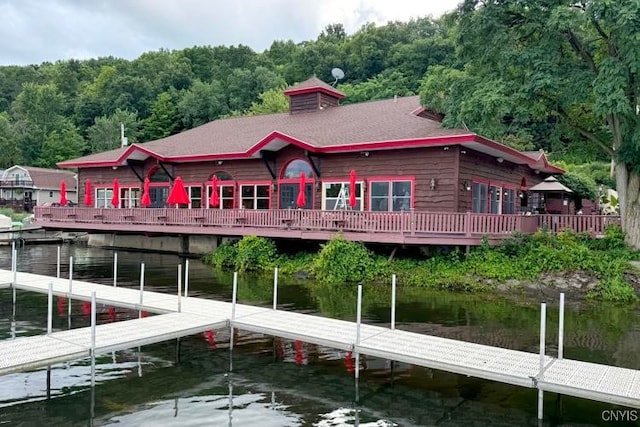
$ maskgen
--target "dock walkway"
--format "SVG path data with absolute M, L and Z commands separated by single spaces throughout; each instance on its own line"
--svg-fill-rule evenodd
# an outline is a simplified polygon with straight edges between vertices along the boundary
M 400 330 L 361 324 L 359 341 L 357 341 L 357 323 L 318 316 L 239 304 L 235 308 L 235 314 L 231 303 L 191 297 L 185 298 L 158 292 L 144 291 L 141 300 L 140 291 L 74 280 L 69 293 L 69 279 L 58 279 L 34 274 L 18 272 L 16 288 L 47 294 L 49 282 L 53 283 L 53 294 L 80 300 L 90 300 L 92 291 L 96 292 L 96 302 L 105 304 L 158 313 L 173 313 L 177 316 L 189 314 L 193 319 L 183 318 L 206 329 L 205 324 L 221 326 L 228 323 L 233 327 L 253 332 L 294 339 L 362 354 L 530 388 L 631 407 L 640 408 L 640 371 L 630 369 L 546 356 L 542 373 L 540 367 L 540 355 L 531 353 L 408 332 Z M 11 341 L 0 342 L 0 362 L 6 358 Z M 0 283 L 11 283 L 12 271 L 0 270 Z M 143 331 L 137 340 L 145 339 Z M 111 326 L 115 328 L 117 324 L 99 326 Z M 109 348 L 107 338 L 105 348 Z M 154 316 L 160 319 L 166 316 Z

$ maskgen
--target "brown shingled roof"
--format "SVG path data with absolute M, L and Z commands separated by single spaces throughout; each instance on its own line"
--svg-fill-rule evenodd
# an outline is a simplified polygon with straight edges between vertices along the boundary
M 28 166 L 19 166 L 28 172 L 36 188 L 41 189 L 59 189 L 61 181 L 64 180 L 68 190 L 75 190 L 77 183 L 75 177 L 75 173 L 73 172 L 62 170 L 50 169 Z
M 346 95 L 332 86 L 313 76 L 307 80 L 287 88 L 284 92 L 285 95 L 290 96 L 295 94 L 313 92 L 311 91 L 318 90 L 333 95 L 340 99 L 345 97 Z
M 287 136 L 316 148 L 336 147 L 367 143 L 373 144 L 400 140 L 468 135 L 469 131 L 458 129 L 445 129 L 439 122 L 419 117 L 411 113 L 420 106 L 418 95 L 386 100 L 365 102 L 320 110 L 310 113 L 293 115 L 284 113 L 222 119 L 216 120 L 195 128 L 161 139 L 137 145 L 140 149 L 154 153 L 166 159 L 169 158 L 210 155 L 231 156 L 247 152 L 258 143 L 276 132 Z M 128 147 L 88 156 L 60 163 L 61 167 L 72 167 L 76 164 L 84 164 L 117 161 L 126 150 L 133 147 Z

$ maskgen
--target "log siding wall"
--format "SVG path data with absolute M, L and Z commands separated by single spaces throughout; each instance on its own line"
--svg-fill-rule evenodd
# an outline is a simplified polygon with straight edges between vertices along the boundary
M 313 182 L 349 180 L 349 172 L 354 168 L 358 181 L 369 181 L 369 177 L 415 180 L 414 193 L 414 208 L 418 211 L 447 212 L 466 212 L 471 210 L 472 203 L 471 192 L 464 189 L 462 183 L 480 180 L 502 186 L 509 186 L 519 190 L 523 176 L 529 188 L 545 179 L 543 174 L 537 175 L 530 168 L 506 162 L 499 163 L 493 157 L 456 146 L 446 147 L 411 148 L 402 150 L 370 151 L 367 158 L 362 152 L 332 154 L 319 156 L 310 155 L 320 172 L 320 177 L 314 175 Z M 308 159 L 306 151 L 290 144 L 278 152 L 274 161 L 269 161 L 277 176 L 274 180 L 262 159 L 224 160 L 220 166 L 216 161 L 170 164 L 164 166 L 173 177 L 181 176 L 185 183 L 202 183 L 203 191 L 214 172 L 226 172 L 239 184 L 258 181 L 276 184 L 285 166 L 294 159 Z M 90 178 L 93 185 L 111 185 L 114 178 L 118 178 L 121 186 L 135 185 L 141 188 L 142 184 L 130 168 L 121 166 L 114 170 L 110 168 L 88 168 L 79 170 L 79 201 L 84 199 L 85 179 Z M 143 164 L 136 166 L 136 171 L 144 178 L 157 164 L 156 159 L 149 159 Z M 321 185 L 316 185 L 313 195 L 313 207 L 320 208 L 322 201 Z M 271 189 L 270 204 L 272 209 L 278 208 L 278 193 Z M 369 186 L 365 184 L 365 211 L 370 209 Z M 430 180 L 435 179 L 435 188 L 431 191 Z M 516 200 L 517 208 L 520 200 Z

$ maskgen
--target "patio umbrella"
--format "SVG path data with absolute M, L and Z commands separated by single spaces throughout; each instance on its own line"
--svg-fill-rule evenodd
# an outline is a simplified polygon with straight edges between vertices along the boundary
M 149 207 L 152 203 L 150 197 L 150 182 L 148 177 L 145 177 L 144 183 L 143 186 L 143 193 L 141 201 L 141 206 L 145 207 Z
M 214 175 L 212 179 L 212 192 L 210 200 L 210 204 L 212 207 L 216 207 L 219 205 L 220 199 L 219 201 L 218 188 L 218 183 L 217 176 Z
M 299 192 L 296 203 L 299 208 L 304 208 L 306 205 L 306 190 L 305 192 L 306 186 L 306 177 L 304 172 L 301 172 L 300 179 L 300 185 Z
M 92 198 L 91 187 L 91 183 L 90 179 L 87 179 L 85 183 L 85 189 L 84 202 L 85 206 L 91 206 L 93 205 Z
M 350 184 L 349 191 L 350 189 L 349 200 L 349 205 L 352 209 L 356 207 L 356 174 L 355 170 L 351 170 L 350 173 L 350 181 L 349 186 Z
M 66 195 L 66 182 L 63 180 L 61 180 L 60 187 L 60 199 L 59 201 L 60 205 L 64 206 L 67 205 L 68 201 Z
M 167 204 L 189 204 L 190 200 L 185 188 L 181 177 L 177 177 L 175 180 L 167 199 Z
M 119 183 L 117 178 L 115 178 L 113 182 L 113 192 L 111 202 L 112 206 L 117 207 L 119 207 L 120 203 L 120 198 Z

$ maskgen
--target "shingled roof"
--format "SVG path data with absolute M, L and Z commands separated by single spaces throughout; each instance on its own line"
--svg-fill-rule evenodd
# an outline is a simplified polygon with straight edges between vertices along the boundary
M 418 115 L 422 110 L 418 96 L 409 96 L 322 109 L 303 114 L 293 114 L 285 113 L 218 119 L 198 127 L 161 139 L 58 163 L 61 168 L 118 166 L 124 164 L 128 158 L 142 160 L 150 156 L 163 161 L 183 162 L 225 159 L 258 158 L 262 149 L 277 151 L 290 143 L 312 152 L 323 153 L 389 149 L 433 145 L 447 145 L 464 144 L 470 148 L 501 157 L 518 164 L 535 164 L 534 159 L 506 146 L 486 139 L 464 129 L 446 129 L 439 121 Z M 306 90 L 334 91 L 332 96 L 345 95 L 315 77 L 288 89 L 285 93 L 296 94 Z

